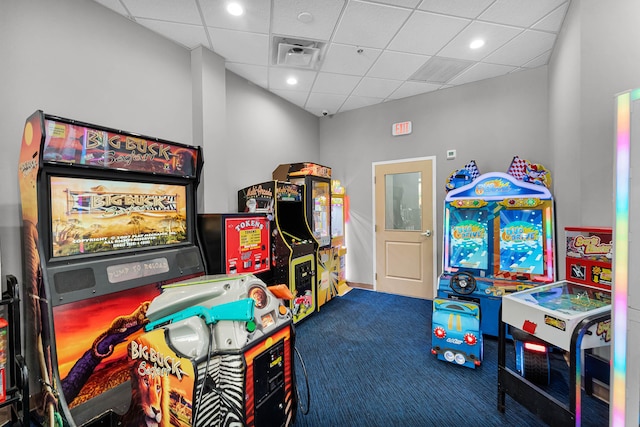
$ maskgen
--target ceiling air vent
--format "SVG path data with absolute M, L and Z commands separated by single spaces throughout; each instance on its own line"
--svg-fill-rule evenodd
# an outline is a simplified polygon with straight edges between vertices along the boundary
M 439 57 L 432 57 L 408 79 L 411 81 L 415 81 L 435 83 L 439 83 L 443 84 L 447 82 L 470 66 L 473 62 L 461 60 Z
M 311 40 L 296 39 L 288 37 L 276 37 L 274 39 L 274 46 L 273 50 L 274 54 L 273 63 L 279 66 L 300 68 L 313 70 L 318 68 L 323 55 L 326 44 L 322 42 Z

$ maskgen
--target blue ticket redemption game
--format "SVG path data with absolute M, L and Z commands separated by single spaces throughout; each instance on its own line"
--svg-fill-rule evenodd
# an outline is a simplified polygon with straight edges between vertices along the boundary
M 506 173 L 493 172 L 480 175 L 473 181 L 448 193 L 445 199 L 443 226 L 443 271 L 438 284 L 438 297 L 473 302 L 480 305 L 482 334 L 498 337 L 499 313 L 503 295 L 520 290 L 555 281 L 555 243 L 553 197 L 544 184 L 526 182 Z

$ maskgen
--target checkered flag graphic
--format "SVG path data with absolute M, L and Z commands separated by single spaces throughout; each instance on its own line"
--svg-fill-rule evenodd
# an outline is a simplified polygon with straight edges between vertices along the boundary
M 526 174 L 526 167 L 529 162 L 527 160 L 519 158 L 518 156 L 515 156 L 512 161 L 507 173 L 513 176 L 521 181 Z
M 473 182 L 480 174 L 480 172 L 474 159 L 470 161 L 464 167 L 464 169 L 468 171 L 470 174 Z

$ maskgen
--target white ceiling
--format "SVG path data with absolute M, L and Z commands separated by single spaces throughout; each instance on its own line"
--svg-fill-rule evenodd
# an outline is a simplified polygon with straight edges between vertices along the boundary
M 244 16 L 234 17 L 225 12 L 228 0 L 94 0 L 105 6 L 189 49 L 202 45 L 224 58 L 227 69 L 318 116 L 336 113 L 546 65 L 550 57 L 571 0 L 236 0 L 246 8 Z M 282 38 L 326 43 L 315 68 L 305 69 L 274 64 L 277 49 L 273 39 Z M 468 47 L 471 41 L 483 37 L 487 43 L 474 51 Z M 287 85 L 286 79 L 293 75 L 299 80 L 296 86 Z M 424 72 L 416 74 L 424 66 Z

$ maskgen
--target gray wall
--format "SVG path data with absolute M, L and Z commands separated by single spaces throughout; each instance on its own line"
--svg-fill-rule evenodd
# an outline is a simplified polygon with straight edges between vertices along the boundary
M 2 274 L 12 274 L 21 279 L 22 264 L 21 255 L 19 196 L 17 168 L 21 138 L 25 121 L 30 114 L 39 109 L 47 113 L 181 142 L 190 142 L 192 137 L 190 58 L 189 52 L 93 2 L 79 1 L 35 1 L 3 0 L 0 4 L 0 46 L 0 122 L 2 155 L 0 159 L 0 180 L 3 184 L 3 196 L 0 202 L 0 246 L 2 258 Z
M 640 28 L 637 24 L 637 18 L 640 14 L 640 2 L 633 0 L 617 0 L 613 2 L 604 2 L 596 0 L 573 0 L 564 23 L 562 33 L 549 66 L 550 98 L 549 108 L 551 141 L 557 218 L 556 226 L 560 237 L 564 235 L 564 226 L 612 226 L 614 214 L 613 197 L 613 169 L 615 112 L 614 97 L 621 92 L 640 87 Z M 558 245 L 558 259 L 564 264 L 565 247 L 562 243 Z
M 418 157 L 436 156 L 436 198 L 438 253 L 441 260 L 442 218 L 445 181 L 451 172 L 462 167 L 470 160 L 475 160 L 481 172 L 506 171 L 515 155 L 546 166 L 551 162 L 548 127 L 547 66 L 511 74 L 505 77 L 496 78 L 351 111 L 320 119 L 321 163 L 332 167 L 333 177 L 341 180 L 350 198 L 350 220 L 347 237 L 347 280 L 373 285 L 372 178 L 372 162 Z M 412 120 L 413 134 L 399 137 L 391 136 L 391 123 Z M 447 149 L 457 149 L 456 160 L 446 160 Z
M 59 0 L 55 2 L 44 0 L 1 0 L 0 5 L 0 124 L 2 149 L 0 179 L 4 184 L 0 206 L 0 242 L 2 275 L 13 274 L 21 280 L 22 272 L 19 187 L 17 180 L 20 143 L 26 118 L 39 108 L 47 113 L 183 143 L 203 146 L 205 163 L 199 203 L 202 210 L 224 212 L 237 210 L 237 189 L 272 178 L 271 173 L 279 163 L 297 161 L 318 161 L 319 146 L 318 121 L 316 117 L 224 70 L 224 61 L 213 53 L 202 49 L 191 52 L 94 2 L 75 0 Z
M 272 172 L 279 164 L 310 161 L 316 163 L 319 159 L 319 126 L 317 117 L 249 82 L 231 72 L 227 72 L 227 128 L 228 142 L 224 154 L 228 166 L 229 184 L 229 205 L 233 212 L 237 207 L 237 190 L 272 179 Z

